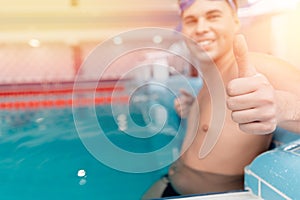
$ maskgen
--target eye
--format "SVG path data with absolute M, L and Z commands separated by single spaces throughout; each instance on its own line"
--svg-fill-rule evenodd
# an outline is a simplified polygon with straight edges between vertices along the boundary
M 211 21 L 217 20 L 222 17 L 221 16 L 220 14 L 210 14 L 212 15 L 209 15 L 208 14 L 207 19 Z
M 197 23 L 197 19 L 193 18 L 186 18 L 186 20 L 185 18 L 183 22 L 185 23 L 183 24 L 190 25 Z

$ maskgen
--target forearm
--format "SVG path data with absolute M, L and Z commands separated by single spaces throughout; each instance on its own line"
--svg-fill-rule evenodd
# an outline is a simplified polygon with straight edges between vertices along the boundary
M 300 135 L 300 97 L 294 94 L 289 93 L 284 91 L 276 91 L 276 95 L 278 106 L 278 111 L 279 111 L 278 115 L 280 116 L 278 119 L 278 125 L 283 128 L 290 131 L 299 133 Z

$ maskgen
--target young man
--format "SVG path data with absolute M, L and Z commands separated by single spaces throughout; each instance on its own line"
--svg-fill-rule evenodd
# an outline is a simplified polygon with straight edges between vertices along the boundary
M 240 26 L 237 14 L 237 3 L 233 0 L 180 0 L 182 23 L 182 32 L 197 44 L 199 51 L 196 46 L 187 42 L 193 58 L 201 62 L 203 58 L 208 56 L 216 66 L 226 89 L 225 96 L 227 107 L 223 127 L 217 140 L 213 147 L 205 156 L 201 157 L 199 153 L 207 135 L 214 134 L 216 130 L 211 122 L 213 115 L 212 95 L 209 86 L 205 84 L 192 105 L 188 117 L 188 126 L 183 148 L 182 156 L 170 167 L 168 176 L 157 182 L 146 194 L 143 199 L 168 196 L 217 192 L 243 189 L 243 181 L 244 167 L 249 164 L 256 156 L 268 149 L 272 138 L 272 133 L 278 125 L 294 132 L 300 132 L 300 91 L 299 87 L 300 79 L 300 71 L 284 62 L 267 55 L 248 53 L 247 46 L 243 37 L 237 34 Z M 204 67 L 202 72 L 205 79 L 214 79 L 210 75 L 210 67 Z M 175 105 L 180 113 L 187 113 L 180 110 L 180 106 Z M 193 128 L 196 122 L 198 129 Z M 207 56 L 202 56 L 203 50 Z M 189 99 L 187 104 L 192 104 Z M 160 193 L 155 195 L 155 190 Z

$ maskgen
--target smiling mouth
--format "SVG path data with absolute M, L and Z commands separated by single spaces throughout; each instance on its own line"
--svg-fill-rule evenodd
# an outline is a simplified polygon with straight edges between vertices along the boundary
M 201 48 L 206 49 L 213 43 L 213 40 L 205 40 L 201 41 L 197 42 L 197 43 Z

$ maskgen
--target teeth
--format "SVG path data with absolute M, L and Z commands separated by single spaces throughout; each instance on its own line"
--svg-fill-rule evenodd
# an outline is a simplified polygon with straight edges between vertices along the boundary
M 208 45 L 212 43 L 212 41 L 210 40 L 207 40 L 203 41 L 197 43 L 201 46 L 203 46 Z

